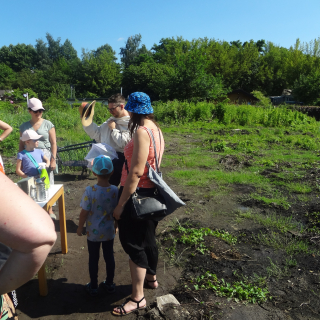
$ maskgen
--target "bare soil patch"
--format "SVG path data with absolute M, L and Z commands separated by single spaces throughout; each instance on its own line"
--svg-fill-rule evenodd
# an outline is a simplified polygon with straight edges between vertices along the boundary
M 157 290 L 145 289 L 148 306 L 147 310 L 128 315 L 126 319 L 151 319 L 147 312 L 152 308 L 155 297 L 170 293 L 174 294 L 181 304 L 190 314 L 190 319 L 244 319 L 248 320 L 303 319 L 320 319 L 320 258 L 318 254 L 302 253 L 294 256 L 296 264 L 289 267 L 284 252 L 262 244 L 258 239 L 259 234 L 270 235 L 274 230 L 262 226 L 251 220 L 237 221 L 238 211 L 250 209 L 258 213 L 267 215 L 271 212 L 285 216 L 293 216 L 305 225 L 320 227 L 320 222 L 307 213 L 320 211 L 320 200 L 316 194 L 309 194 L 309 202 L 302 202 L 297 199 L 288 210 L 274 205 L 267 206 L 259 201 L 249 200 L 248 195 L 254 191 L 255 187 L 247 185 L 233 185 L 229 194 L 204 200 L 202 195 L 206 190 L 196 190 L 179 186 L 171 177 L 165 179 L 188 205 L 178 210 L 158 224 L 157 236 L 161 253 L 157 275 L 160 285 Z M 97 298 L 91 298 L 85 293 L 84 286 L 89 280 L 86 238 L 77 236 L 76 231 L 80 209 L 80 200 L 86 186 L 95 184 L 96 179 L 92 176 L 81 177 L 78 173 L 56 175 L 56 183 L 64 183 L 66 207 L 69 252 L 65 255 L 61 254 L 59 223 L 55 222 L 58 239 L 46 261 L 49 291 L 48 297 L 39 297 L 37 278 L 33 279 L 17 290 L 19 302 L 18 311 L 19 319 L 114 319 L 110 312 L 114 306 L 119 305 L 131 292 L 131 282 L 129 273 L 128 256 L 124 253 L 117 236 L 114 249 L 116 262 L 115 282 L 118 288 L 114 295 L 108 295 L 101 287 Z M 191 281 L 207 271 L 213 273 L 219 278 L 231 283 L 245 277 L 251 278 L 257 275 L 269 290 L 271 299 L 261 304 L 247 304 L 218 296 L 214 291 L 206 289 L 195 290 Z M 239 239 L 237 244 L 233 246 L 220 239 L 211 236 L 205 237 L 205 244 L 210 250 L 207 254 L 202 254 L 179 244 L 176 253 L 181 255 L 179 263 L 168 265 L 165 250 L 171 244 L 164 240 L 176 218 L 180 221 L 187 221 L 195 226 L 228 231 Z M 227 155 L 219 161 L 227 170 L 237 170 L 243 166 L 251 165 L 251 156 L 236 157 Z M 310 232 L 307 236 L 291 233 L 282 235 L 288 244 L 294 239 L 303 239 L 317 247 L 319 239 L 315 233 Z M 276 174 L 291 167 L 291 163 L 284 163 L 278 167 L 264 170 L 263 174 L 278 180 Z M 315 183 L 320 175 L 318 168 L 310 168 L 302 179 Z M 101 258 L 99 276 L 100 282 L 104 280 L 104 264 Z M 168 144 L 167 152 L 173 154 L 178 145 Z M 271 262 L 280 268 L 272 273 L 267 269 L 272 266 Z M 166 166 L 163 170 L 165 176 L 171 168 Z M 8 175 L 15 181 L 15 175 Z

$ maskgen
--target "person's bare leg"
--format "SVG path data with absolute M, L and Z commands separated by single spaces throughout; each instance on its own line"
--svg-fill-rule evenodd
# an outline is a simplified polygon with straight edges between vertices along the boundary
M 131 298 L 136 301 L 140 301 L 144 296 L 143 287 L 144 281 L 146 274 L 146 269 L 138 266 L 130 259 L 129 262 L 131 276 L 132 282 L 132 293 Z M 125 311 L 128 312 L 137 308 L 137 303 L 130 301 L 124 306 Z M 144 299 L 139 303 L 139 307 L 142 307 L 146 305 L 146 300 Z M 116 312 L 120 312 L 118 308 L 115 308 L 114 311 Z
M 148 286 L 155 289 L 158 287 L 158 281 L 153 281 L 156 280 L 156 275 L 154 275 L 146 274 L 146 278 Z

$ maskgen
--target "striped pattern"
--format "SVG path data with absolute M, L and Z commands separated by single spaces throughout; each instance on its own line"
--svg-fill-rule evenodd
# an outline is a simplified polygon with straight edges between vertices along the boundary
M 160 129 L 161 143 L 161 151 L 160 148 L 160 143 L 159 134 L 158 130 L 151 129 L 155 140 L 158 159 L 159 165 L 160 167 L 162 157 L 164 150 L 164 142 L 163 135 Z M 144 173 L 141 177 L 137 187 L 144 188 L 154 188 L 155 186 L 150 180 L 147 176 L 148 169 L 145 165 Z M 133 138 L 126 146 L 124 149 L 124 154 L 128 164 L 129 172 L 131 165 L 131 159 L 133 154 L 134 142 Z M 147 131 L 150 138 L 149 154 L 148 155 L 147 160 L 153 169 L 155 169 L 155 160 L 154 149 L 150 135 L 145 127 L 139 127 Z M 125 182 L 127 178 L 127 170 L 124 164 L 122 171 L 121 182 L 121 186 L 124 186 Z

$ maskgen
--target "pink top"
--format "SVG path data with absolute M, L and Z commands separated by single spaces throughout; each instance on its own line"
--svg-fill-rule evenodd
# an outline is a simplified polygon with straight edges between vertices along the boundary
M 164 150 L 164 141 L 162 133 L 160 129 L 161 143 L 161 151 L 160 148 L 160 139 L 158 130 L 151 129 L 153 134 L 156 146 L 157 155 L 159 168 L 160 166 L 162 157 Z M 147 176 L 148 170 L 147 166 L 145 166 L 144 172 L 140 179 L 137 187 L 144 188 L 153 188 L 156 186 L 150 180 Z M 131 160 L 133 153 L 134 143 L 134 139 L 133 139 L 125 146 L 124 151 L 125 158 L 127 162 L 129 171 L 131 166 Z M 147 160 L 153 169 L 155 169 L 155 160 L 154 149 L 150 135 L 146 128 L 147 127 L 138 127 L 146 130 L 150 138 L 149 154 L 148 155 Z M 127 172 L 125 163 L 122 170 L 121 181 L 121 186 L 124 186 L 125 182 L 127 178 Z

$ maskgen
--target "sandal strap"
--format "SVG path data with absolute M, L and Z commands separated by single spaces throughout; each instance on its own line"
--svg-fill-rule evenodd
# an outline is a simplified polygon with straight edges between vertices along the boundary
M 153 283 L 157 281 L 157 279 L 153 280 L 147 280 L 146 278 L 146 280 L 148 283 L 151 282 Z
M 131 298 L 127 298 L 125 302 L 121 305 L 116 308 L 119 309 L 121 314 L 121 315 L 126 314 L 127 314 L 126 309 L 125 311 L 124 306 L 131 300 L 132 300 Z
M 146 298 L 144 296 L 141 300 L 137 301 L 133 299 L 130 297 L 127 299 L 135 303 L 137 303 L 137 309 L 139 309 L 139 302 L 140 304 L 143 300 L 144 299 Z

